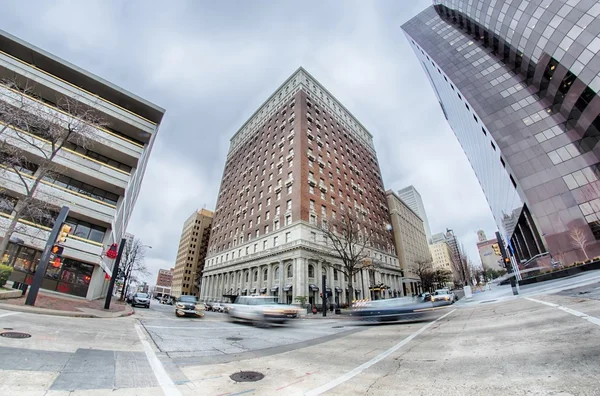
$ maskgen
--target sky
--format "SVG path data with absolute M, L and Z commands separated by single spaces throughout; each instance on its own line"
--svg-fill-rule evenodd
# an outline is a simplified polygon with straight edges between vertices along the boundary
M 50 2 L 39 0 L 2 1 L 2 8 L 4 30 L 167 109 L 147 169 L 138 200 L 127 230 L 153 248 L 147 252 L 146 263 L 152 275 L 147 280 L 153 284 L 159 268 L 173 268 L 183 223 L 194 211 L 201 208 L 214 209 L 230 139 L 251 115 L 298 67 L 302 66 L 336 97 L 373 135 L 385 188 L 397 190 L 411 184 L 421 193 L 433 234 L 452 228 L 476 266 L 479 262 L 476 231 L 482 229 L 492 238 L 496 226 L 480 186 L 458 142 L 447 124 L 431 87 L 399 26 L 430 5 L 430 0 L 329 1 L 226 1 L 176 0 L 168 2 L 149 0 L 59 0 Z

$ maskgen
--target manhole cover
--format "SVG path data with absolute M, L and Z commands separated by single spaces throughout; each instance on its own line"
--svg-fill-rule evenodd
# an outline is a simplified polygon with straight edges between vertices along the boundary
M 331 328 L 343 328 L 343 326 L 334 326 Z
M 18 332 L 2 332 L 1 334 L 0 332 L 0 336 L 8 338 L 13 338 L 17 339 L 30 338 L 31 336 L 30 334 Z
M 227 338 L 226 339 L 226 340 L 233 341 L 240 341 L 244 339 L 240 337 L 229 337 Z
M 264 376 L 262 373 L 250 371 L 243 371 L 232 374 L 230 377 L 233 380 L 237 382 L 255 382 L 260 380 L 264 378 Z

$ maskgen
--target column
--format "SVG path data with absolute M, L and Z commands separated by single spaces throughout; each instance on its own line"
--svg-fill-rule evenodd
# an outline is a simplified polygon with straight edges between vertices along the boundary
M 285 302 L 284 297 L 284 292 L 283 290 L 286 277 L 285 271 L 284 264 L 283 260 L 279 260 L 279 281 L 278 296 L 278 300 L 281 304 Z
M 271 291 L 272 284 L 273 268 L 272 264 L 267 264 L 267 286 L 266 284 L 267 290 L 267 295 L 270 295 Z
M 293 267 L 293 274 L 294 276 L 292 284 L 292 302 L 297 304 L 296 297 L 299 296 L 307 296 L 303 292 L 303 272 L 301 262 L 302 259 L 298 258 L 294 258 L 292 263 Z

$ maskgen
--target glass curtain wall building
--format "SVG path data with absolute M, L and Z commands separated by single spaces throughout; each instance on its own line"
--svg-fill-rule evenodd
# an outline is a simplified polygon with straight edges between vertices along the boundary
M 598 219 L 600 208 L 599 156 L 600 124 L 600 53 L 600 3 L 586 0 L 551 1 L 547 0 L 513 1 L 509 0 L 455 1 L 438 1 L 402 26 L 436 94 L 443 112 L 469 160 L 484 192 L 499 229 L 511 241 L 519 261 L 524 262 L 541 253 L 562 254 L 566 262 L 584 259 L 584 253 L 573 245 L 572 230 L 581 229 L 587 241 L 586 253 L 591 257 L 600 255 Z

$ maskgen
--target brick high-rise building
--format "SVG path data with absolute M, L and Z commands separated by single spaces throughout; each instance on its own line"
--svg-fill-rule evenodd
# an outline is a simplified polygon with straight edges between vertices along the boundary
M 171 270 L 164 269 L 160 269 L 157 277 L 156 286 L 169 287 L 171 287 L 174 272 L 174 268 L 169 269 Z
M 172 280 L 171 295 L 178 298 L 182 295 L 194 295 L 199 296 L 200 288 L 200 283 L 204 266 L 214 213 L 206 209 L 202 209 L 193 213 L 184 223 L 181 236 Z
M 317 303 L 322 273 L 327 273 L 327 283 L 333 294 L 332 302 L 346 302 L 346 279 L 336 268 L 341 260 L 332 256 L 324 257 L 324 239 L 319 227 L 323 220 L 338 218 L 349 211 L 365 214 L 364 228 L 373 231 L 371 256 L 377 263 L 377 269 L 363 270 L 353 283 L 356 294 L 351 298 L 378 298 L 388 294 L 390 289 L 401 290 L 401 274 L 391 234 L 387 229 L 390 221 L 385 194 L 371 134 L 350 114 L 348 110 L 301 67 L 259 108 L 232 138 L 218 198 L 204 274 L 202 298 L 206 300 L 223 300 L 230 296 L 258 293 L 274 295 L 284 302 L 294 302 L 297 296 L 308 296 L 311 303 Z M 390 288 L 381 288 L 382 283 Z

